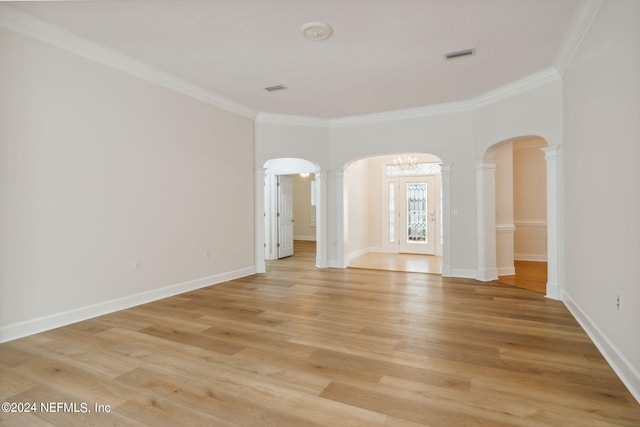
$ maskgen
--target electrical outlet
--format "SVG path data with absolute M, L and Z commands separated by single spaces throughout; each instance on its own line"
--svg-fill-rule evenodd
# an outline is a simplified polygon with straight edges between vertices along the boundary
M 140 259 L 135 259 L 133 263 L 134 269 L 134 271 L 140 271 L 142 268 L 142 263 Z
M 211 258 L 211 252 L 208 248 L 206 251 L 205 249 L 205 258 L 207 259 Z
M 616 295 L 616 307 L 618 311 L 621 311 L 621 297 L 620 295 Z

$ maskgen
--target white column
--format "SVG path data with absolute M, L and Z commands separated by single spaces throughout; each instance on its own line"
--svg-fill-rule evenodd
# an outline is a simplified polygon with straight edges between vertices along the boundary
M 563 287 L 561 282 L 560 265 L 560 255 L 561 237 L 559 233 L 559 179 L 560 177 L 559 168 L 561 164 L 561 146 L 548 146 L 540 149 L 545 153 L 546 167 L 547 214 L 547 278 L 546 297 L 558 300 L 562 300 Z
M 442 276 L 447 277 L 451 277 L 452 273 L 451 260 L 452 247 L 451 236 L 451 180 L 450 178 L 451 164 L 441 163 L 442 195 L 442 207 L 441 218 L 443 226 L 443 243 Z
M 327 240 L 327 176 L 325 171 L 317 171 L 315 175 L 316 201 L 316 267 L 321 268 L 328 268 Z
M 347 264 L 345 260 L 345 198 L 344 186 L 345 174 L 344 170 L 340 169 L 341 170 L 331 171 L 329 175 L 331 193 L 332 209 L 328 209 L 330 216 L 328 219 L 328 239 L 329 267 L 336 268 L 346 268 Z
M 496 227 L 495 208 L 496 204 L 495 191 L 495 182 L 496 164 L 493 162 L 478 162 L 476 166 L 477 219 L 477 266 L 476 279 L 483 281 L 488 281 L 498 279 L 496 264 Z
M 264 205 L 265 187 L 265 168 L 256 168 L 255 171 L 255 251 L 255 263 L 256 273 L 262 273 L 266 272 L 265 253 L 265 209 Z

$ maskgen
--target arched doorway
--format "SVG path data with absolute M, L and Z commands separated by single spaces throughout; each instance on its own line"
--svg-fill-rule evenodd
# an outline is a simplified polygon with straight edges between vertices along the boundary
M 310 240 L 314 240 L 316 244 L 316 266 L 326 268 L 326 190 L 325 178 L 318 165 L 305 159 L 295 158 L 279 158 L 267 160 L 261 168 L 256 169 L 256 269 L 258 273 L 267 271 L 265 260 L 279 258 L 282 253 L 283 239 L 295 239 L 293 210 L 296 209 L 293 191 L 296 181 L 303 180 L 308 186 L 305 195 L 310 198 L 313 191 L 313 206 L 306 207 L 304 218 L 307 222 L 309 229 L 315 230 L 311 235 L 308 230 L 303 234 Z M 287 206 L 291 211 L 286 216 L 281 214 L 281 210 Z M 285 185 L 279 186 L 287 182 L 287 189 L 283 189 Z M 290 241 L 292 251 L 294 241 Z M 282 223 L 288 221 L 288 226 Z M 301 221 L 304 215 L 300 215 Z M 289 228 L 288 232 L 285 227 Z
M 540 260 L 545 256 L 547 263 L 546 297 L 561 299 L 558 268 L 559 238 L 557 234 L 558 216 L 558 160 L 559 146 L 548 146 L 546 140 L 537 136 L 523 136 L 499 142 L 491 146 L 484 152 L 483 161 L 476 165 L 478 229 L 478 280 L 498 280 L 498 276 L 514 272 L 513 259 L 526 258 Z M 522 191 L 531 191 L 537 185 L 538 198 L 543 197 L 545 206 L 537 206 L 537 213 L 532 217 L 514 217 L 513 168 L 510 172 L 507 166 L 517 167 L 514 161 L 514 148 L 528 150 L 530 154 L 536 153 L 537 160 L 526 160 L 530 165 L 536 162 L 545 171 L 537 171 L 538 181 L 542 175 L 545 181 L 543 190 L 539 190 L 539 182 Z M 544 254 L 539 248 L 537 253 L 523 253 L 523 242 L 530 247 L 544 246 Z M 519 231 L 521 243 L 519 247 L 515 246 L 516 241 L 515 236 Z M 508 193 L 510 187 L 512 192 L 510 200 Z M 522 205 L 516 208 L 523 209 L 522 202 L 515 201 Z M 526 210 L 527 203 L 523 203 Z
M 402 153 L 369 157 L 351 161 L 345 166 L 344 183 L 344 233 L 346 265 L 359 268 L 369 268 L 442 274 L 445 228 L 443 214 L 443 200 L 449 198 L 443 194 L 442 160 L 435 155 L 422 153 Z M 448 191 L 448 168 L 446 168 Z
M 546 294 L 547 256 L 546 167 L 544 153 L 541 149 L 549 146 L 543 138 L 531 137 L 506 142 L 493 147 L 496 170 L 496 257 L 498 282 L 524 288 Z

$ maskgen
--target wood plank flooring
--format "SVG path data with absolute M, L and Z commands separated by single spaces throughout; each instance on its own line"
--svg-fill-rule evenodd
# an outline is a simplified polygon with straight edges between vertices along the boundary
M 0 345 L 0 399 L 5 402 L 47 402 L 86 403 L 91 413 L 55 412 L 0 413 L 0 426 L 147 425 L 268 426 L 640 426 L 640 407 L 563 305 L 533 292 L 499 284 L 441 278 L 435 275 L 352 269 L 315 269 L 313 250 L 296 250 L 296 256 L 268 264 L 267 273 L 216 285 Z M 109 405 L 109 412 L 96 412 L 94 404 Z
M 547 262 L 514 261 L 515 275 L 505 276 L 500 276 L 497 282 L 517 287 L 534 291 L 542 294 L 546 294 L 547 273 Z
M 377 253 L 367 253 L 352 260 L 349 264 L 349 268 L 358 268 L 408 272 L 412 272 L 434 274 L 442 274 L 442 256 L 407 254 Z
M 442 274 L 442 257 L 425 255 L 381 253 L 367 253 L 351 260 L 348 268 L 356 268 L 434 274 Z M 546 295 L 547 269 L 547 262 L 514 261 L 516 275 L 500 276 L 496 282 L 534 291 Z M 301 247 L 308 246 L 308 242 L 300 242 Z

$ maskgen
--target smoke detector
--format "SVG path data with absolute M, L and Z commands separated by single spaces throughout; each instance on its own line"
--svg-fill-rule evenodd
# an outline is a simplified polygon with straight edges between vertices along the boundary
M 332 27 L 325 23 L 316 22 L 312 22 L 303 25 L 300 30 L 303 35 L 308 39 L 314 41 L 318 41 L 323 40 L 328 38 L 332 35 L 333 31 Z

